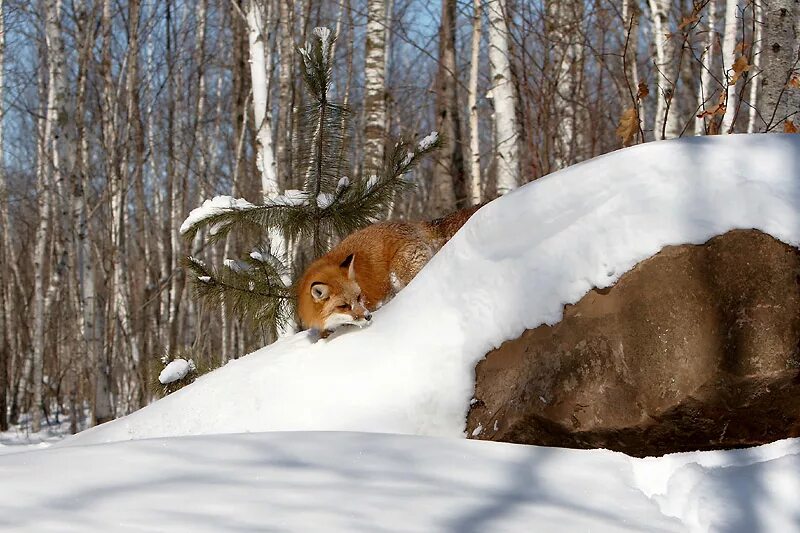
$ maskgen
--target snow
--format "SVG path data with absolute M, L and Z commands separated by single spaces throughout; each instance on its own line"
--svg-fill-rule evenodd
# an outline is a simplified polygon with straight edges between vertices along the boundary
M 211 277 L 209 276 L 205 276 L 198 276 L 197 279 L 202 282 L 204 283 L 208 283 L 211 281 Z
M 437 131 L 434 131 L 419 141 L 418 146 L 418 151 L 424 151 L 432 145 L 438 140 L 438 135 L 439 135 Z
M 323 531 L 528 531 L 614 531 L 711 532 L 800 531 L 800 439 L 790 439 L 751 449 L 677 454 L 641 460 L 605 450 L 572 450 L 465 440 L 465 418 L 474 390 L 474 365 L 488 350 L 534 326 L 559 321 L 564 304 L 577 302 L 592 286 L 607 287 L 638 262 L 670 244 L 700 243 L 734 228 L 757 228 L 795 246 L 800 242 L 800 136 L 740 135 L 650 143 L 604 156 L 527 185 L 483 207 L 400 294 L 375 313 L 371 328 L 340 331 L 323 341 L 305 331 L 232 362 L 159 401 L 128 416 L 82 433 L 46 449 L 0 456 L 0 526 L 5 531 L 205 531 L 232 530 Z
M 178 358 L 168 363 L 159 375 L 159 382 L 164 385 L 183 379 L 188 373 L 194 369 L 194 364 L 192 360 L 188 361 L 184 359 Z
M 474 366 L 487 352 L 532 327 L 559 322 L 564 304 L 576 302 L 593 287 L 607 287 L 633 266 L 668 245 L 704 242 L 733 228 L 757 228 L 795 246 L 800 242 L 800 137 L 776 134 L 708 137 L 649 143 L 606 155 L 535 181 L 484 206 L 401 293 L 375 313 L 370 328 L 342 330 L 323 341 L 305 331 L 281 340 L 202 377 L 191 385 L 137 412 L 74 437 L 77 442 L 91 443 L 163 436 L 286 430 L 362 431 L 464 437 L 466 416 L 474 388 Z
M 798 531 L 797 481 L 800 468 L 800 438 L 750 450 L 696 453 L 685 463 L 670 458 L 643 460 L 604 450 L 573 450 L 465 440 L 359 433 L 281 432 L 141 440 L 94 446 L 54 447 L 29 453 L 0 456 L 0 521 L 3 531 L 240 531 L 411 532 L 449 531 L 463 533 L 491 531 L 694 532 Z M 673 469 L 665 492 L 650 497 L 640 488 L 638 478 L 650 468 L 662 474 L 666 467 Z
M 336 193 L 337 195 L 341 193 L 342 191 L 350 186 L 350 182 L 349 177 L 345 176 L 344 176 L 339 179 L 337 184 Z
M 320 209 L 324 209 L 331 205 L 335 198 L 334 194 L 328 193 L 320 193 L 317 197 L 317 205 Z
M 228 196 L 217 196 L 209 200 L 205 200 L 201 206 L 192 210 L 180 227 L 180 233 L 184 234 L 189 231 L 191 227 L 205 219 L 227 211 L 238 210 L 243 210 L 256 207 L 255 205 L 243 199 L 239 199 Z

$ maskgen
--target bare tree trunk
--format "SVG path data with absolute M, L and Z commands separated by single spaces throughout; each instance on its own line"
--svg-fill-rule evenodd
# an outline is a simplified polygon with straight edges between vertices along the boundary
M 7 310 L 13 299 L 13 295 L 5 293 L 11 284 L 4 280 L 0 288 L 0 431 L 8 430 L 7 407 L 7 400 L 9 392 L 8 379 L 8 355 L 10 351 L 10 335 L 8 331 L 10 327 L 10 321 L 7 321 Z M 9 221 L 8 204 L 8 191 L 3 158 L 0 156 L 0 225 L 2 229 L 0 233 L 0 261 L 7 266 L 11 260 L 9 252 L 11 246 L 8 225 Z M 3 148 L 3 118 L 5 114 L 4 95 L 5 37 L 5 18 L 4 1 L 0 0 L 0 148 Z
M 456 0 L 442 0 L 442 14 L 439 38 L 439 63 L 437 77 L 437 129 L 446 144 L 440 151 L 434 173 L 433 214 L 439 216 L 448 213 L 457 207 L 466 205 L 467 195 L 457 87 L 458 87 L 455 41 Z
M 365 80 L 364 113 L 365 130 L 364 135 L 364 175 L 375 173 L 383 168 L 386 127 L 386 96 L 385 92 L 386 82 L 386 0 L 367 0 L 367 29 L 365 51 L 365 67 L 364 76 Z
M 553 112 L 558 118 L 558 130 L 554 165 L 556 169 L 564 168 L 576 162 L 580 138 L 578 114 L 578 103 L 582 98 L 581 78 L 583 59 L 583 46 L 581 42 L 580 22 L 583 15 L 583 5 L 579 2 L 560 2 L 552 0 L 548 4 L 547 16 L 550 26 L 548 34 L 552 42 L 553 58 L 557 65 Z
M 658 89 L 656 111 L 654 122 L 654 139 L 674 138 L 680 135 L 681 127 L 678 114 L 672 106 L 677 82 L 677 63 L 674 58 L 675 52 L 675 38 L 667 38 L 670 31 L 669 16 L 672 5 L 672 0 L 649 0 L 653 19 L 653 39 L 656 51 L 655 67 L 657 71 L 657 85 Z
M 101 71 L 103 79 L 103 102 L 105 109 L 102 126 L 104 143 L 106 151 L 106 172 L 109 185 L 111 222 L 112 257 L 116 258 L 118 253 L 116 249 L 119 236 L 121 221 L 119 217 L 122 202 L 120 198 L 122 187 L 116 167 L 116 131 L 114 120 L 116 109 L 114 98 L 114 88 L 111 67 L 111 43 L 113 27 L 112 23 L 111 0 L 104 0 L 101 22 L 103 45 L 103 53 L 101 59 Z M 116 262 L 112 260 L 112 285 L 107 305 L 108 315 L 112 323 L 107 322 L 106 341 L 98 356 L 95 381 L 95 409 L 93 414 L 94 424 L 100 424 L 113 419 L 113 408 L 111 402 L 111 364 L 115 342 L 115 321 L 112 317 L 117 308 L 116 299 L 118 293 L 116 287 Z
M 277 168 L 277 176 L 281 191 L 292 187 L 292 121 L 294 102 L 294 95 L 293 72 L 295 49 L 293 40 L 294 36 L 294 6 L 292 0 L 279 0 L 279 48 L 280 62 L 279 87 L 279 103 L 276 150 Z
M 635 96 L 638 92 L 638 88 L 640 81 L 638 66 L 639 35 L 641 11 L 638 0 L 623 0 L 622 5 L 622 18 L 626 35 L 626 39 L 628 39 L 625 61 L 625 75 L 630 81 L 631 90 Z M 646 123 L 645 107 L 643 101 L 637 98 L 637 104 L 640 125 Z
M 761 80 L 762 97 L 759 107 L 762 119 L 765 123 L 765 131 L 783 131 L 787 120 L 793 120 L 800 109 L 800 90 L 788 86 L 798 66 L 796 27 L 798 5 L 795 0 L 771 0 L 765 5 L 764 14 L 765 27 L 764 32 L 764 69 Z
M 32 384 L 33 390 L 32 421 L 31 428 L 34 433 L 40 431 L 42 417 L 45 332 L 44 328 L 56 287 L 57 280 L 63 267 L 61 263 L 52 269 L 50 282 L 45 290 L 45 274 L 48 260 L 47 243 L 48 228 L 53 226 L 53 241 L 57 239 L 58 224 L 53 225 L 54 194 L 52 189 L 61 179 L 60 144 L 58 140 L 60 132 L 60 114 L 63 109 L 65 93 L 64 74 L 64 51 L 60 24 L 61 6 L 60 0 L 46 0 L 45 5 L 45 33 L 48 56 L 48 75 L 47 106 L 38 168 L 37 191 L 37 200 L 39 207 L 39 222 L 36 233 L 34 257 L 34 321 L 32 343 Z
M 256 164 L 261 176 L 261 191 L 264 198 L 278 193 L 279 189 L 277 181 L 273 151 L 271 116 L 268 106 L 270 87 L 270 68 L 268 64 L 272 57 L 270 42 L 266 29 L 269 25 L 271 11 L 269 2 L 264 3 L 257 0 L 251 0 L 248 6 L 247 17 L 249 35 L 250 67 L 253 93 L 254 125 L 256 129 Z
M 480 159 L 479 122 L 477 99 L 482 25 L 482 0 L 474 0 L 473 9 L 473 22 L 471 46 L 471 52 L 470 73 L 468 89 L 468 98 L 470 141 L 470 178 L 471 182 L 470 191 L 472 205 L 477 205 L 481 203 L 482 185 Z
M 705 116 L 701 116 L 712 96 L 712 85 L 713 47 L 716 40 L 716 0 L 710 0 L 707 6 L 708 19 L 705 46 L 705 50 L 702 59 L 702 63 L 701 80 L 698 89 L 698 107 L 699 112 L 695 119 L 695 135 L 704 135 L 706 132 Z
M 763 11 L 762 0 L 754 0 L 753 3 L 753 51 L 753 64 L 752 75 L 754 76 L 761 71 L 763 63 L 762 57 L 763 51 L 762 41 L 763 39 Z M 755 133 L 758 113 L 758 90 L 760 78 L 757 80 L 752 80 L 750 88 L 749 102 L 748 133 Z
M 511 72 L 509 56 L 509 33 L 507 21 L 507 0 L 490 0 L 485 4 L 488 15 L 489 61 L 492 85 L 490 90 L 494 107 L 494 124 L 495 152 L 497 172 L 497 193 L 502 196 L 520 185 L 519 164 L 518 130 L 516 115 L 516 97 Z
M 737 109 L 737 100 L 736 83 L 729 83 L 734 75 L 732 67 L 736 59 L 736 47 L 738 35 L 739 21 L 737 17 L 739 10 L 739 4 L 738 0 L 726 0 L 726 5 L 724 31 L 722 45 L 722 54 L 723 68 L 728 81 L 726 89 L 727 93 L 726 98 L 726 109 L 721 122 L 720 133 L 732 133 L 734 124 L 733 122 Z

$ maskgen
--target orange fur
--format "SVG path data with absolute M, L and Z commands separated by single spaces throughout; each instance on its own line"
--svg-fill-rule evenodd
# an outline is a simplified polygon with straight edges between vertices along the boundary
M 309 266 L 297 285 L 299 318 L 303 327 L 316 329 L 324 333 L 343 324 L 365 325 L 371 318 L 371 313 L 411 281 L 427 262 L 455 233 L 480 206 L 454 212 L 446 217 L 427 222 L 406 223 L 400 222 L 385 222 L 377 223 L 355 232 Z

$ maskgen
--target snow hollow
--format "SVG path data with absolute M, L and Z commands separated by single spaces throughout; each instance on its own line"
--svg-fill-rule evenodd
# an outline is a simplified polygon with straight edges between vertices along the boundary
M 576 302 L 593 287 L 608 287 L 630 268 L 668 245 L 702 242 L 733 229 L 756 228 L 796 247 L 800 242 L 800 135 L 726 135 L 649 143 L 614 152 L 533 182 L 483 207 L 405 290 L 376 313 L 371 328 L 342 332 L 316 344 L 308 333 L 301 333 L 243 357 L 197 380 L 194 384 L 128 416 L 87 431 L 64 442 L 69 445 L 169 436 L 296 430 L 332 430 L 464 437 L 466 415 L 473 392 L 475 364 L 489 351 L 531 327 L 559 322 L 564 304 Z

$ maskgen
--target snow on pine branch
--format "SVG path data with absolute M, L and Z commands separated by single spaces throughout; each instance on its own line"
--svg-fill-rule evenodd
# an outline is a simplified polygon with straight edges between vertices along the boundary
M 240 199 L 229 196 L 217 196 L 209 200 L 205 200 L 201 206 L 192 210 L 189 215 L 182 224 L 179 230 L 181 234 L 185 234 L 198 224 L 207 219 L 222 213 L 238 210 L 242 211 L 259 207 L 243 199 Z

